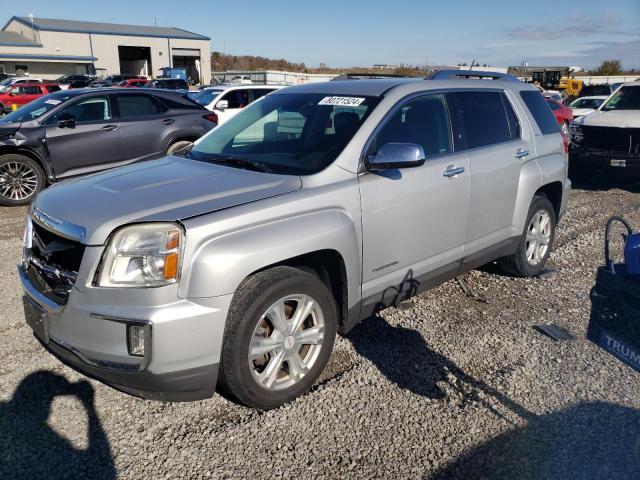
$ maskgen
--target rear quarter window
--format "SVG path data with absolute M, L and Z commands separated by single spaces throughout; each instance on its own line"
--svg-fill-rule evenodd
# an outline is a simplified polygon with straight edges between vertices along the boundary
M 556 119 L 544 97 L 538 91 L 521 91 L 520 95 L 529 111 L 530 111 L 535 121 L 543 135 L 558 133 L 560 132 L 560 128 Z

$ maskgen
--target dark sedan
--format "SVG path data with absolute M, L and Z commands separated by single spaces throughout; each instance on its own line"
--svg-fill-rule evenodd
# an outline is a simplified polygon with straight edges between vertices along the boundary
M 160 90 L 146 90 L 118 88 L 82 89 L 61 91 L 41 98 L 0 119 L 0 205 L 23 205 L 29 203 L 34 196 L 48 184 L 62 179 L 175 153 L 187 147 L 192 142 L 216 126 L 215 115 L 191 100 L 183 93 Z
M 87 75 L 63 75 L 55 80 L 55 83 L 59 84 L 63 89 L 72 88 L 84 88 L 88 86 L 95 81 L 95 78 Z

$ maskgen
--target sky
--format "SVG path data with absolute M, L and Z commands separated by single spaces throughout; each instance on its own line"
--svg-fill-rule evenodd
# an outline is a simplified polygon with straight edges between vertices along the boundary
M 364 66 L 375 64 L 449 65 L 472 61 L 495 66 L 518 65 L 525 61 L 532 65 L 559 65 L 592 67 L 607 59 L 621 60 L 625 68 L 640 68 L 640 0 L 583 0 L 568 2 L 541 0 L 532 1 L 470 0 L 447 1 L 411 0 L 378 1 L 332 0 L 315 1 L 265 0 L 220 1 L 110 0 L 106 1 L 26 0 L 4 2 L 5 22 L 13 15 L 95 21 L 140 25 L 153 25 L 155 15 L 160 26 L 174 26 L 212 37 L 212 51 L 280 58 L 314 67 L 322 63 L 335 67 Z

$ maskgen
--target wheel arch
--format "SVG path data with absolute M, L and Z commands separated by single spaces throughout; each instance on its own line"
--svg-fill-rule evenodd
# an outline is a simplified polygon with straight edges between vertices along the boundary
M 559 181 L 555 181 L 550 183 L 549 183 L 542 186 L 535 192 L 534 196 L 539 195 L 545 196 L 551 203 L 554 208 L 554 212 L 556 216 L 556 221 L 559 221 L 560 215 L 560 211 L 562 202 L 563 190 L 563 184 Z
M 44 161 L 41 156 L 34 151 L 30 149 L 11 146 L 0 146 L 0 156 L 8 154 L 16 154 L 25 156 L 35 161 L 42 169 L 45 174 L 48 184 L 55 180 L 55 178 L 47 162 Z

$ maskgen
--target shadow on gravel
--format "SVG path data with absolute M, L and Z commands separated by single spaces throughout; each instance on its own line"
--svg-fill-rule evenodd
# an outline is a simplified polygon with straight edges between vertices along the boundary
M 71 383 L 62 376 L 44 371 L 39 371 L 29 375 L 18 385 L 10 401 L 0 404 L 0 479 L 51 479 L 76 478 L 114 479 L 116 476 L 109 443 L 99 420 L 93 404 L 94 394 L 92 386 L 86 381 Z M 88 421 L 88 447 L 84 450 L 77 449 L 65 438 L 56 433 L 47 423 L 53 401 L 56 396 L 74 396 L 78 398 L 86 410 Z
M 425 478 L 436 480 L 455 479 L 543 479 L 547 480 L 640 479 L 640 411 L 614 404 L 598 402 L 580 404 L 560 411 L 530 419 L 527 426 L 509 431 L 485 443 L 459 458 L 444 469 Z
M 445 399 L 445 393 L 439 386 L 439 382 L 446 382 L 453 388 L 458 390 L 465 396 L 469 395 L 461 388 L 462 384 L 475 388 L 496 399 L 513 412 L 526 419 L 536 417 L 532 413 L 485 383 L 467 374 L 448 358 L 430 348 L 422 336 L 417 331 L 399 326 L 389 325 L 380 315 L 375 315 L 363 321 L 350 332 L 348 336 L 358 353 L 371 360 L 385 377 L 402 388 L 431 399 Z M 475 394 L 473 400 L 482 402 Z M 503 417 L 499 412 L 493 411 L 496 415 Z
M 570 175 L 572 182 L 572 188 L 591 191 L 606 191 L 614 189 L 618 189 L 625 190 L 631 193 L 640 193 L 640 183 L 635 177 L 635 175 L 631 175 L 623 170 L 618 173 L 614 173 L 592 172 L 588 174 L 583 173 L 578 176 L 574 175 Z

